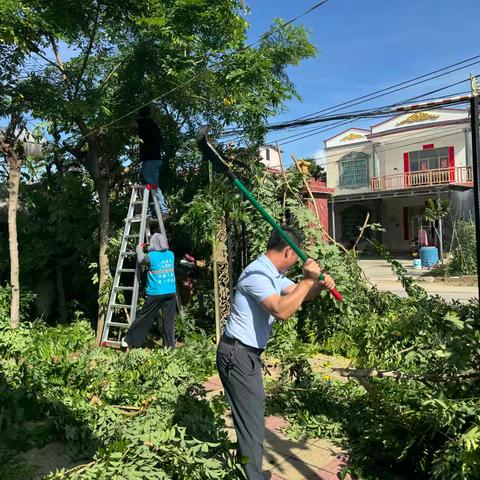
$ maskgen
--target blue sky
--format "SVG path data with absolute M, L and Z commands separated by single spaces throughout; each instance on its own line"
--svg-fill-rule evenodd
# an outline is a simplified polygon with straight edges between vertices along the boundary
M 480 1 L 474 0 L 329 0 L 326 4 L 296 22 L 306 26 L 311 32 L 310 40 L 319 50 L 317 57 L 303 62 L 300 66 L 289 68 L 288 73 L 302 97 L 302 101 L 294 100 L 287 103 L 285 112 L 270 121 L 287 120 L 308 114 L 372 92 L 480 54 L 479 24 L 480 12 Z M 250 24 L 249 37 L 255 39 L 269 28 L 273 18 L 278 17 L 289 20 L 315 4 L 316 0 L 246 0 L 252 12 L 247 18 Z M 403 100 L 444 86 L 468 77 L 470 73 L 480 74 L 480 63 L 463 70 L 353 108 L 374 107 Z M 319 155 L 324 146 L 322 141 L 351 126 L 367 127 L 376 120 L 364 120 L 282 146 L 286 161 L 293 152 L 299 157 Z M 266 140 L 275 141 L 303 130 L 271 133 Z M 446 95 L 469 89 L 466 83 L 441 93 Z
M 305 25 L 310 32 L 310 41 L 318 48 L 318 54 L 315 58 L 302 62 L 299 66 L 289 68 L 288 72 L 302 99 L 289 101 L 284 112 L 269 121 L 274 122 L 293 119 L 378 90 L 480 54 L 480 40 L 479 36 L 480 0 L 329 0 L 326 4 L 305 16 L 295 23 Z M 318 0 L 245 0 L 251 10 L 246 20 L 250 23 L 249 41 L 257 40 L 260 35 L 269 29 L 273 19 L 277 17 L 288 20 L 302 13 L 315 4 Z M 331 137 L 350 126 L 368 128 L 376 120 L 359 120 L 348 125 L 286 144 L 285 137 L 301 133 L 304 129 L 275 132 L 267 136 L 267 142 L 281 141 L 285 162 L 289 165 L 291 153 L 295 153 L 299 157 L 321 157 L 324 139 Z M 471 73 L 480 74 L 480 63 L 460 71 L 352 108 L 352 109 L 375 107 L 404 100 L 466 78 Z M 466 83 L 441 93 L 447 95 L 469 89 Z

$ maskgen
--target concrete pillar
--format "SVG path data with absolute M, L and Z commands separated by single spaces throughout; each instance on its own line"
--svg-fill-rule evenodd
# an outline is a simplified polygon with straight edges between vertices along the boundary
M 381 199 L 377 199 L 375 200 L 374 201 L 374 206 L 373 210 L 374 216 L 374 223 L 380 223 L 383 227 L 382 218 L 383 200 Z M 383 243 L 383 232 L 381 231 L 376 231 L 376 240 L 381 243 Z
M 464 129 L 465 139 L 466 163 L 466 166 L 472 166 L 472 140 L 471 131 L 469 128 L 465 128 L 467 129 Z
M 331 208 L 331 235 L 334 241 L 336 241 L 336 227 L 335 208 L 335 197 L 333 196 L 332 195 L 330 204 Z
M 378 154 L 378 148 L 379 144 L 375 142 L 372 146 L 372 177 L 376 177 L 380 176 L 380 164 Z

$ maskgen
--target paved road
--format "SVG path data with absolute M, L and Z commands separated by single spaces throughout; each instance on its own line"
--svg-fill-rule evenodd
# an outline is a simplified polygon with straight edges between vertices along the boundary
M 465 286 L 455 286 L 444 284 L 427 283 L 421 282 L 421 287 L 425 289 L 429 294 L 433 295 L 437 294 L 444 298 L 446 301 L 454 300 L 467 301 L 474 297 L 478 299 L 478 291 L 477 287 Z M 376 281 L 372 281 L 380 291 L 389 291 L 402 297 L 407 296 L 400 282 L 390 281 Z
M 371 282 L 375 284 L 380 291 L 389 291 L 400 296 L 407 296 L 402 286 L 386 261 L 375 259 L 363 259 L 358 262 Z M 438 281 L 428 282 L 422 281 L 418 283 L 430 294 L 437 294 L 449 301 L 454 300 L 467 301 L 472 298 L 478 298 L 478 290 L 477 286 L 453 285 Z M 424 275 L 424 271 L 414 270 L 411 266 L 412 262 L 409 260 L 399 260 L 413 278 L 418 279 Z

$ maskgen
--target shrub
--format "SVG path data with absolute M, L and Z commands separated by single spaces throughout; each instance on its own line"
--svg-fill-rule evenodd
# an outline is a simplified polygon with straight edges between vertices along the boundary
M 476 237 L 475 223 L 472 221 L 461 220 L 456 222 L 455 227 L 457 234 L 458 243 L 453 252 L 453 257 L 447 266 L 447 275 L 474 275 L 477 271 Z

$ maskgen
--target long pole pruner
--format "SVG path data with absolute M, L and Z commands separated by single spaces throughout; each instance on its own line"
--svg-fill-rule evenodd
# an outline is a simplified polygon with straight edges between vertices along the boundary
M 197 144 L 205 159 L 211 162 L 215 170 L 220 173 L 227 175 L 235 187 L 239 189 L 247 199 L 270 225 L 276 230 L 287 244 L 296 252 L 300 259 L 304 262 L 309 258 L 290 238 L 281 227 L 261 205 L 230 168 L 223 158 L 213 145 L 209 141 L 208 137 L 209 127 L 204 125 L 197 133 Z M 334 288 L 328 291 L 339 301 L 343 301 L 342 295 Z M 324 280 L 323 275 L 320 275 L 319 280 Z

